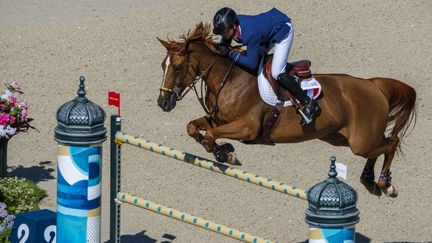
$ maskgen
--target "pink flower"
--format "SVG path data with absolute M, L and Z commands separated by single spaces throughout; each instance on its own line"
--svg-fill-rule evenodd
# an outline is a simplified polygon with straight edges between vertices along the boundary
M 0 113 L 0 125 L 7 126 L 5 125 L 9 124 L 10 120 L 10 116 L 8 114 L 4 113 Z
M 8 100 L 9 100 L 9 102 L 12 107 L 16 105 L 17 101 L 17 98 L 14 96 L 10 96 Z
M 15 80 L 10 83 L 5 85 L 7 88 L 2 95 L 0 92 L 0 137 L 10 138 L 18 133 L 22 132 L 26 132 L 29 128 L 33 128 L 28 124 L 33 120 L 29 117 L 28 110 L 28 103 L 24 99 L 18 98 L 13 93 L 18 93 L 22 94 L 22 89 L 20 84 Z
M 13 89 L 18 92 L 22 92 L 22 90 L 21 86 L 18 81 L 14 80 L 10 83 L 10 85 L 12 88 Z
M 28 105 L 26 101 L 23 99 L 19 99 L 17 100 L 18 106 L 22 109 L 28 109 Z
M 25 122 L 27 122 L 29 118 L 28 112 L 27 109 L 22 109 L 21 112 L 21 120 Z

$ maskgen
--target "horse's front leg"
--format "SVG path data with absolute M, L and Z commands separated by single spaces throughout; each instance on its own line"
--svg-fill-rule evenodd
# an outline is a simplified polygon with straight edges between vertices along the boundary
M 199 132 L 202 130 L 207 131 L 207 130 L 212 128 L 209 122 L 209 119 L 205 116 L 203 116 L 188 123 L 187 128 L 188 135 L 195 139 L 195 141 L 196 141 L 205 147 L 208 152 L 208 149 L 204 143 L 204 136 Z
M 199 131 L 207 131 L 213 127 L 209 124 L 209 119 L 205 116 L 192 121 L 187 125 L 187 131 L 189 135 L 193 138 L 205 148 L 208 153 L 213 153 L 217 161 L 222 162 L 230 162 L 231 164 L 240 165 L 240 164 L 235 157 L 234 153 L 234 148 L 231 144 L 227 143 L 222 145 L 219 145 L 213 142 L 211 144 L 205 143 L 205 137 Z
M 207 149 L 208 152 L 213 152 L 217 161 L 221 162 L 225 162 L 234 165 L 242 165 L 237 159 L 233 151 L 234 150 L 230 144 L 220 146 L 216 144 L 216 139 L 221 138 L 231 139 L 236 140 L 252 140 L 256 138 L 258 129 L 254 129 L 242 120 L 238 119 L 230 123 L 220 126 L 213 128 L 207 130 L 204 139 L 204 145 Z

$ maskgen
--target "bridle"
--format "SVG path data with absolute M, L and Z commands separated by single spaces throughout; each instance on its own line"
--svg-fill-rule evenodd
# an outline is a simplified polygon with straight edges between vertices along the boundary
M 234 65 L 234 62 L 232 62 L 220 85 L 220 88 L 217 92 L 216 97 L 216 102 L 211 111 L 204 101 L 204 91 L 207 87 L 207 82 L 205 82 L 211 69 L 217 61 L 219 57 L 219 55 L 216 56 L 213 61 L 200 75 L 195 77 L 193 81 L 182 94 L 180 94 L 181 90 L 180 86 L 184 81 L 184 80 L 189 73 L 188 70 L 190 65 L 196 74 L 199 71 L 191 64 L 190 59 L 190 52 L 186 51 L 169 51 L 166 53 L 173 55 L 177 55 L 185 57 L 186 62 L 183 74 L 177 77 L 174 83 L 174 87 L 171 89 L 163 86 L 165 77 L 163 77 L 162 84 L 160 90 L 171 94 L 174 93 L 176 94 L 176 101 L 182 100 L 187 93 L 192 89 L 194 90 L 197 98 L 203 108 L 208 115 L 216 115 L 218 110 L 217 103 L 218 97 Z M 198 94 L 196 84 L 201 80 L 201 85 L 200 94 Z
M 175 51 L 168 51 L 168 54 L 181 56 L 185 57 L 186 61 L 185 60 L 186 64 L 183 73 L 177 77 L 174 83 L 174 87 L 171 89 L 163 86 L 164 82 L 164 78 L 163 76 L 162 84 L 160 88 L 160 91 L 164 91 L 170 93 L 170 94 L 175 93 L 177 97 L 176 101 L 178 101 L 182 100 L 187 93 L 192 89 L 194 89 L 197 94 L 196 87 L 196 85 L 198 81 L 202 81 L 204 77 L 205 77 L 216 62 L 218 58 L 219 57 L 216 57 L 210 66 L 206 68 L 206 70 L 200 75 L 196 77 L 190 85 L 188 85 L 186 91 L 185 91 L 180 95 L 181 88 L 180 87 L 186 77 L 191 72 L 187 72 L 190 66 L 196 74 L 198 71 L 192 64 L 191 66 L 190 57 L 190 53 L 186 51 L 187 52 Z
M 185 57 L 186 61 L 186 67 L 185 67 L 182 75 L 177 77 L 174 83 L 174 87 L 172 89 L 164 87 L 164 82 L 165 77 L 162 78 L 162 84 L 160 88 L 160 91 L 164 91 L 170 93 L 170 94 L 175 93 L 177 98 L 175 99 L 178 101 L 183 99 L 183 98 L 186 94 L 197 81 L 196 79 L 191 83 L 193 84 L 189 85 L 189 89 L 181 95 L 180 94 L 180 90 L 181 92 L 180 86 L 186 77 L 186 76 L 189 72 L 188 71 L 190 65 L 193 69 L 194 69 L 189 60 L 189 53 L 178 51 L 168 51 L 168 54 L 176 55 Z

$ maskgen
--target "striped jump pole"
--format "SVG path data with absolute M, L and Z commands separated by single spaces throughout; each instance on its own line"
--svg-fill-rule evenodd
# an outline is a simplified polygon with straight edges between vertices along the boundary
M 116 143 L 120 145 L 124 143 L 131 145 L 153 152 L 191 164 L 203 168 L 245 181 L 256 185 L 276 191 L 305 200 L 307 200 L 307 192 L 294 186 L 290 185 L 270 179 L 245 171 L 213 161 L 202 158 L 198 156 L 159 144 L 121 132 L 116 132 L 115 137 Z
M 239 240 L 246 242 L 255 243 L 269 243 L 273 241 L 271 241 L 260 238 L 247 233 L 242 232 L 236 229 L 232 228 L 222 225 L 185 213 L 179 211 L 141 198 L 135 196 L 124 192 L 119 192 L 117 195 L 117 200 L 121 203 L 127 203 L 168 217 L 200 227 L 204 229 L 230 237 Z

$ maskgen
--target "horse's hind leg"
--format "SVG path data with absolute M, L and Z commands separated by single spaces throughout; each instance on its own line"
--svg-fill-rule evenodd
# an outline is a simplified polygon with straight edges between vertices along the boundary
M 319 139 L 326 142 L 334 146 L 349 146 L 349 144 L 345 136 L 338 132 L 336 132 L 327 135 Z
M 367 161 L 362 173 L 360 180 L 361 182 L 366 188 L 369 192 L 375 195 L 380 196 L 382 193 L 378 185 L 375 181 L 374 171 L 374 167 L 377 159 L 377 157 L 373 158 L 369 158 Z M 321 138 L 320 139 L 331 144 L 335 146 L 349 146 L 349 144 L 346 138 L 340 133 L 333 133 Z
M 378 186 L 384 194 L 390 197 L 397 197 L 397 192 L 395 188 L 391 183 L 391 178 L 390 167 L 396 151 L 399 140 L 397 137 L 392 137 L 387 139 L 383 139 L 381 146 L 378 147 L 366 153 L 355 152 L 355 154 L 360 155 L 368 159 L 363 171 L 361 178 L 361 182 L 368 190 L 370 192 L 376 195 L 380 193 L 376 193 L 374 187 Z M 384 162 L 380 177 L 377 184 L 374 181 L 374 177 L 373 170 L 377 157 L 382 154 L 384 154 Z
M 391 183 L 391 174 L 390 170 L 391 164 L 392 162 L 399 143 L 399 138 L 395 136 L 394 136 L 389 139 L 389 142 L 387 146 L 388 146 L 380 176 L 378 180 L 378 185 L 379 187 L 385 194 L 386 195 L 390 197 L 396 197 L 399 195 L 398 194 L 395 188 Z
M 360 182 L 364 185 L 369 192 L 377 196 L 381 196 L 382 192 L 377 183 L 375 182 L 374 167 L 377 160 L 377 157 L 373 158 L 368 158 L 360 178 Z
M 368 158 L 363 170 L 360 178 L 360 182 L 363 184 L 370 193 L 378 196 L 382 196 L 382 192 L 375 180 L 374 168 L 378 157 L 374 157 L 372 158 Z M 385 135 L 383 135 L 381 146 L 386 146 L 388 143 L 388 139 L 385 138 Z

